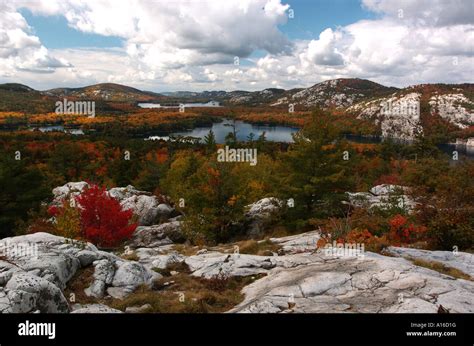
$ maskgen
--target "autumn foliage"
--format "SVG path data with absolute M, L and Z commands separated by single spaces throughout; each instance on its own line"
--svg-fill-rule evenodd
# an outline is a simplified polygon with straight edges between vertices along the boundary
M 422 226 L 417 226 L 412 223 L 408 221 L 407 217 L 397 214 L 389 221 L 390 227 L 390 231 L 389 236 L 394 242 L 405 243 L 410 243 L 415 241 L 421 237 L 426 231 L 426 227 Z
M 137 223 L 131 223 L 131 219 L 134 213 L 130 210 L 123 210 L 119 202 L 115 199 L 107 194 L 106 189 L 97 185 L 93 185 L 85 189 L 81 194 L 73 199 L 74 203 L 65 200 L 60 207 L 53 205 L 48 208 L 48 214 L 56 218 L 55 229 L 55 234 L 69 238 L 76 239 L 84 239 L 102 247 L 114 247 L 118 245 L 123 241 L 131 237 L 137 226 Z
M 80 207 L 82 233 L 85 239 L 93 243 L 103 247 L 113 247 L 118 245 L 123 241 L 131 237 L 137 226 L 137 223 L 129 223 L 133 214 L 132 210 L 123 210 L 119 202 L 115 199 L 107 194 L 106 189 L 93 184 L 92 186 L 84 190 L 76 199 Z

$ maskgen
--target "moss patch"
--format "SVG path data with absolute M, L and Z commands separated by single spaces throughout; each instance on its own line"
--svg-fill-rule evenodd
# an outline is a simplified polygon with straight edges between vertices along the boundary
M 420 259 L 414 259 L 410 258 L 413 264 L 429 269 L 434 270 L 438 272 L 455 278 L 467 280 L 474 281 L 472 277 L 458 269 L 447 266 L 442 263 L 434 261 L 428 261 Z

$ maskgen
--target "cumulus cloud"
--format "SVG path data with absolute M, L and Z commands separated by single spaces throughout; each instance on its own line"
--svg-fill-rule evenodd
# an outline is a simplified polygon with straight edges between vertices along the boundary
M 46 48 L 41 43 L 39 38 L 31 34 L 31 30 L 23 16 L 19 13 L 7 2 L 0 2 L 0 76 L 14 76 L 18 70 L 22 70 L 39 73 L 48 73 L 52 72 L 57 68 L 71 66 L 66 60 L 56 58 L 50 54 Z
M 382 0 L 362 0 L 363 6 L 368 10 L 388 16 L 411 20 L 422 24 L 440 26 L 464 24 L 474 24 L 474 2 L 471 0 Z
M 288 5 L 284 5 L 278 0 L 231 0 L 219 2 L 213 1 L 150 1 L 146 0 L 126 1 L 99 0 L 93 1 L 65 1 L 60 3 L 54 0 L 47 3 L 27 2 L 21 4 L 34 12 L 41 14 L 63 14 L 71 27 L 83 32 L 124 38 L 128 54 L 135 59 L 155 68 L 175 68 L 185 66 L 232 62 L 235 56 L 248 57 L 254 50 L 261 49 L 271 54 L 290 53 L 292 44 L 277 27 L 286 22 Z
M 342 37 L 342 33 L 339 31 L 334 31 L 328 27 L 319 35 L 319 39 L 310 41 L 306 50 L 300 56 L 303 64 L 313 64 L 333 66 L 334 65 L 341 65 L 344 63 L 343 56 L 338 50 L 336 46 Z
M 252 90 L 263 89 L 272 85 L 286 88 L 305 87 L 326 79 L 345 77 L 367 78 L 385 84 L 399 86 L 430 82 L 471 82 L 474 62 L 474 15 L 472 0 L 406 0 L 402 2 L 393 0 L 362 0 L 362 7 L 377 14 L 375 19 L 358 21 L 342 27 L 327 28 L 310 40 L 289 40 L 281 30 L 287 21 L 289 5 L 282 4 L 282 0 L 172 1 L 53 0 L 43 1 L 34 0 L 0 4 L 0 70 L 5 78 L 21 78 L 39 83 L 28 71 L 53 72 L 40 78 L 46 84 L 76 85 L 80 83 L 109 81 L 154 90 L 248 89 Z M 123 46 L 115 49 L 74 49 L 48 50 L 33 33 L 18 9 L 26 8 L 36 15 L 60 15 L 65 17 L 69 26 L 82 32 L 123 38 Z M 237 55 L 242 63 L 236 67 L 233 61 Z M 255 58 L 254 52 L 259 52 L 259 57 Z

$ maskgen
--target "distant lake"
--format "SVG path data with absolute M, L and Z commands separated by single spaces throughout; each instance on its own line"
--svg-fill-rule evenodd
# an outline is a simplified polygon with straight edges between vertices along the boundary
M 30 131 L 38 130 L 42 132 L 54 132 L 52 131 L 63 132 L 68 133 L 76 135 L 83 135 L 84 133 L 82 129 L 65 129 L 64 126 L 60 125 L 54 125 L 50 126 L 30 127 Z
M 242 121 L 235 121 L 235 127 L 238 141 L 247 141 L 250 134 L 253 133 L 255 141 L 264 131 L 267 141 L 283 142 L 292 142 L 292 134 L 297 132 L 299 129 L 295 127 L 258 125 L 253 124 Z M 233 131 L 232 125 L 233 123 L 230 119 L 226 119 L 219 123 L 215 123 L 211 126 L 199 127 L 186 131 L 174 132 L 166 136 L 161 138 L 165 139 L 170 136 L 189 136 L 204 139 L 211 129 L 214 133 L 216 140 L 216 142 L 220 144 L 225 143 L 225 138 L 229 132 Z M 152 138 L 156 136 L 151 136 L 151 139 L 160 139 L 158 138 Z
M 256 125 L 242 121 L 235 121 L 236 134 L 239 141 L 247 141 L 250 134 L 254 133 L 254 141 L 265 131 L 266 140 L 277 142 L 285 142 L 289 143 L 293 142 L 292 135 L 297 132 L 299 128 L 287 126 Z M 212 126 L 198 127 L 189 130 L 170 133 L 158 133 L 145 139 L 154 140 L 162 139 L 167 141 L 170 136 L 189 136 L 204 139 L 211 129 L 213 130 L 217 143 L 221 144 L 225 143 L 225 138 L 228 133 L 233 131 L 232 125 L 233 121 L 225 118 L 222 122 L 213 124 Z M 456 149 L 460 157 L 467 157 L 474 160 L 474 147 L 456 144 L 441 144 L 437 147 L 445 153 L 451 156 Z M 30 127 L 31 132 L 36 129 L 42 132 L 50 132 L 55 131 L 64 132 L 76 135 L 84 135 L 83 129 L 66 129 L 61 125 L 52 125 L 53 126 Z M 380 143 L 386 139 L 381 137 L 371 136 L 347 135 L 345 137 L 349 142 L 364 143 Z M 400 142 L 410 144 L 407 141 Z
M 201 107 L 221 107 L 219 103 L 220 102 L 213 101 L 209 101 L 211 102 L 203 103 L 184 103 L 172 105 L 163 105 L 155 103 L 138 103 L 138 107 L 143 108 L 162 108 L 166 109 L 173 108 L 179 108 L 181 104 L 182 105 L 186 108 Z
M 237 135 L 238 141 L 247 141 L 249 134 L 253 132 L 255 141 L 265 131 L 266 141 L 285 142 L 289 143 L 293 142 L 292 134 L 298 132 L 300 128 L 285 126 L 273 126 L 265 125 L 265 126 L 253 124 L 242 121 L 235 121 Z M 225 143 L 225 138 L 228 133 L 232 131 L 232 121 L 227 119 L 220 123 L 215 123 L 211 126 L 199 127 L 185 131 L 175 132 L 168 134 L 157 134 L 157 136 L 151 136 L 146 139 L 159 139 L 168 140 L 170 136 L 188 136 L 204 139 L 211 129 L 214 133 L 217 143 L 221 144 Z M 437 147 L 445 153 L 451 156 L 454 150 L 458 151 L 458 155 L 474 159 L 474 147 L 461 145 L 449 144 L 441 144 Z M 386 139 L 376 136 L 371 136 L 349 135 L 344 136 L 350 142 L 374 144 L 380 143 Z M 409 141 L 399 141 L 398 142 L 402 144 L 410 144 Z M 398 139 L 392 139 L 396 142 Z

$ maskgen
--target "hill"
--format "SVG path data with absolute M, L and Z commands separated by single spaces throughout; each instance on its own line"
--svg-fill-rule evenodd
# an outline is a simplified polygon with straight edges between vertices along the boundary
M 157 101 L 166 98 L 162 95 L 154 92 L 142 91 L 138 89 L 123 85 L 111 83 L 103 83 L 77 88 L 57 88 L 44 91 L 43 93 L 49 96 L 56 97 L 74 97 L 84 99 L 111 101 L 121 101 L 144 102 Z

